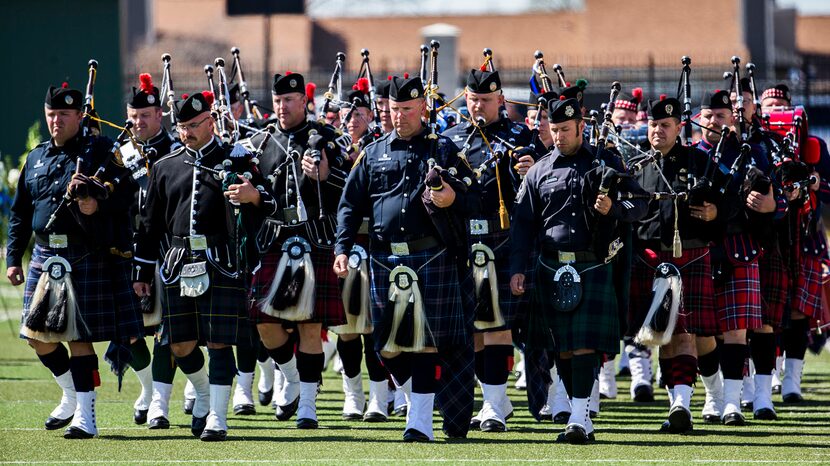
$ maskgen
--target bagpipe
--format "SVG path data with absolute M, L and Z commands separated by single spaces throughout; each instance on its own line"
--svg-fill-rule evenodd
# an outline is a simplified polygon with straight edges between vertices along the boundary
M 353 147 L 354 142 L 347 130 L 347 125 L 353 114 L 356 108 L 355 103 L 342 100 L 342 88 L 343 68 L 346 57 L 345 53 L 341 52 L 337 52 L 335 59 L 335 66 L 330 79 L 324 97 L 323 109 L 319 121 L 325 124 L 324 117 L 329 112 L 338 112 L 343 108 L 349 108 L 348 113 L 341 120 L 341 124 L 339 128 L 335 128 L 336 137 L 335 142 L 340 149 L 348 153 L 354 150 Z M 368 51 L 365 59 L 368 60 Z

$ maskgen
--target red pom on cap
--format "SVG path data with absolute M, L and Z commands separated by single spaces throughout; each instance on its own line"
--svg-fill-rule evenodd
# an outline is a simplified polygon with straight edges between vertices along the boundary
M 213 105 L 215 98 L 213 92 L 209 91 L 203 91 L 201 92 L 207 102 L 209 106 Z
M 315 83 L 310 82 L 306 84 L 305 88 L 305 92 L 308 99 L 311 100 L 314 98 L 315 92 L 317 87 Z
M 642 102 L 643 98 L 643 92 L 642 88 L 637 87 L 639 88 L 634 88 L 632 91 L 632 96 L 637 103 L 638 103 Z
M 560 95 L 559 100 L 561 101 L 563 101 L 567 98 L 563 95 Z
M 289 76 L 289 75 L 293 74 L 293 72 L 289 70 L 290 71 L 286 71 L 285 74 L 285 76 Z
M 666 100 L 667 96 L 666 94 L 661 94 L 659 98 L 660 101 Z
M 68 88 L 69 88 L 69 86 L 68 82 L 63 82 L 61 86 L 61 87 L 65 89 Z
M 393 76 L 389 75 L 387 76 L 387 80 L 391 81 L 393 78 Z
M 403 76 L 405 78 L 403 79 L 408 79 L 409 77 L 409 73 L 405 72 Z
M 267 119 L 271 116 L 270 115 L 269 113 L 265 113 L 264 115 L 263 113 L 263 118 L 266 119 Z
M 153 84 L 151 75 L 147 73 L 143 73 L 139 75 L 140 90 L 147 94 L 152 94 L 153 90 Z
M 181 95 L 181 99 L 184 100 L 186 100 L 189 96 L 190 95 L 185 93 Z
M 368 78 L 364 77 L 363 78 L 359 78 L 353 87 L 353 90 L 358 90 L 362 92 L 364 94 L 368 94 L 369 92 L 369 83 Z
M 566 84 L 566 87 L 570 87 L 571 85 L 571 83 L 569 82 L 564 83 Z
M 719 89 L 717 89 L 713 92 L 716 94 L 721 92 L 721 90 Z

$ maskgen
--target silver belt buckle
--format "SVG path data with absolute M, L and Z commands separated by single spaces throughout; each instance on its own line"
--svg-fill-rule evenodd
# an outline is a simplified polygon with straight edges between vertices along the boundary
M 486 220 L 478 220 L 472 219 L 474 220 L 470 220 L 470 235 L 485 235 L 489 233 L 489 222 Z
M 558 261 L 561 263 L 568 264 L 576 262 L 576 256 L 575 252 L 558 251 Z
M 202 251 L 207 250 L 207 241 L 205 235 L 189 235 L 188 239 L 191 251 Z
M 48 239 L 50 248 L 68 248 L 68 235 L 49 234 Z
M 391 243 L 390 248 L 393 255 L 398 256 L 407 256 L 411 254 L 409 248 L 408 243 L 404 242 L 398 243 Z

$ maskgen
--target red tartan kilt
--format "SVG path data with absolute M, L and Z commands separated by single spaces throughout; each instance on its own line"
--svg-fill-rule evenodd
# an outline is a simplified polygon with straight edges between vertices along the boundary
M 762 311 L 763 323 L 774 328 L 780 328 L 782 324 L 790 281 L 784 261 L 782 257 L 778 251 L 764 252 L 759 261 L 762 305 Z
M 762 302 L 759 265 L 758 261 L 747 263 L 732 263 L 732 274 L 722 283 L 716 283 L 715 287 L 717 306 L 717 315 L 721 333 L 726 331 L 759 328 L 763 325 L 762 314 Z
M 798 278 L 798 287 L 796 291 L 796 295 L 793 300 L 794 305 L 794 309 L 813 319 L 819 318 L 822 310 L 822 301 L 821 297 L 822 287 L 822 258 L 804 254 L 801 261 L 801 273 Z
M 313 247 L 310 254 L 315 274 L 315 303 L 313 317 L 304 323 L 322 323 L 324 327 L 343 325 L 346 321 L 339 281 L 333 270 L 334 256 L 332 250 Z M 283 321 L 260 311 L 259 301 L 266 297 L 276 274 L 276 269 L 281 257 L 282 251 L 270 252 L 261 256 L 259 267 L 253 277 L 250 294 L 250 317 L 256 323 L 282 323 Z
M 630 303 L 627 336 L 634 336 L 642 325 L 652 301 L 652 289 L 655 267 L 662 262 L 669 262 L 674 264 L 680 269 L 682 281 L 682 299 L 680 312 L 674 334 L 693 333 L 697 335 L 717 335 L 718 325 L 714 307 L 714 287 L 712 278 L 709 248 L 692 248 L 684 250 L 681 258 L 672 258 L 672 251 L 657 251 L 657 262 L 648 260 L 641 250 L 636 252 L 632 262 Z

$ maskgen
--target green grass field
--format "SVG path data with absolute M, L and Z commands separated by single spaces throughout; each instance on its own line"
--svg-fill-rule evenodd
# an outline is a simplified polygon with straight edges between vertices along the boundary
M 808 401 L 795 407 L 778 404 L 779 422 L 752 422 L 742 429 L 696 423 L 694 432 L 684 436 L 656 433 L 667 411 L 667 401 L 662 392 L 655 403 L 635 405 L 623 398 L 603 401 L 600 417 L 595 421 L 597 443 L 584 447 L 553 443 L 561 427 L 534 421 L 527 411 L 525 393 L 510 389 L 516 411 L 506 434 L 471 432 L 467 440 L 448 441 L 440 432 L 440 423 L 436 414 L 437 441 L 431 445 L 401 443 L 404 421 L 398 418 L 381 425 L 341 420 L 342 396 L 339 376 L 327 370 L 323 390 L 318 402 L 319 430 L 299 432 L 292 421 L 279 423 L 273 419 L 273 411 L 259 406 L 257 416 L 229 416 L 229 440 L 223 443 L 204 443 L 190 436 L 189 419 L 180 410 L 184 377 L 178 372 L 171 408 L 171 430 L 151 431 L 132 422 L 132 404 L 140 389 L 136 377 L 128 372 L 122 392 L 118 394 L 114 376 L 102 368 L 103 385 L 99 390 L 97 405 L 100 438 L 86 441 L 64 441 L 61 431 L 45 431 L 41 425 L 59 398 L 59 391 L 47 369 L 41 365 L 26 344 L 15 336 L 17 321 L 0 322 L 0 353 L 0 462 L 139 464 L 171 462 L 190 463 L 475 463 L 497 461 L 507 463 L 530 462 L 587 463 L 745 463 L 780 462 L 793 464 L 830 462 L 830 355 L 807 356 L 804 393 Z M 695 397 L 694 413 L 698 422 L 703 397 L 701 387 Z M 627 395 L 628 379 L 619 379 L 619 392 Z M 0 286 L 0 291 L 8 293 L 8 287 Z M 8 313 L 16 318 L 16 308 Z

